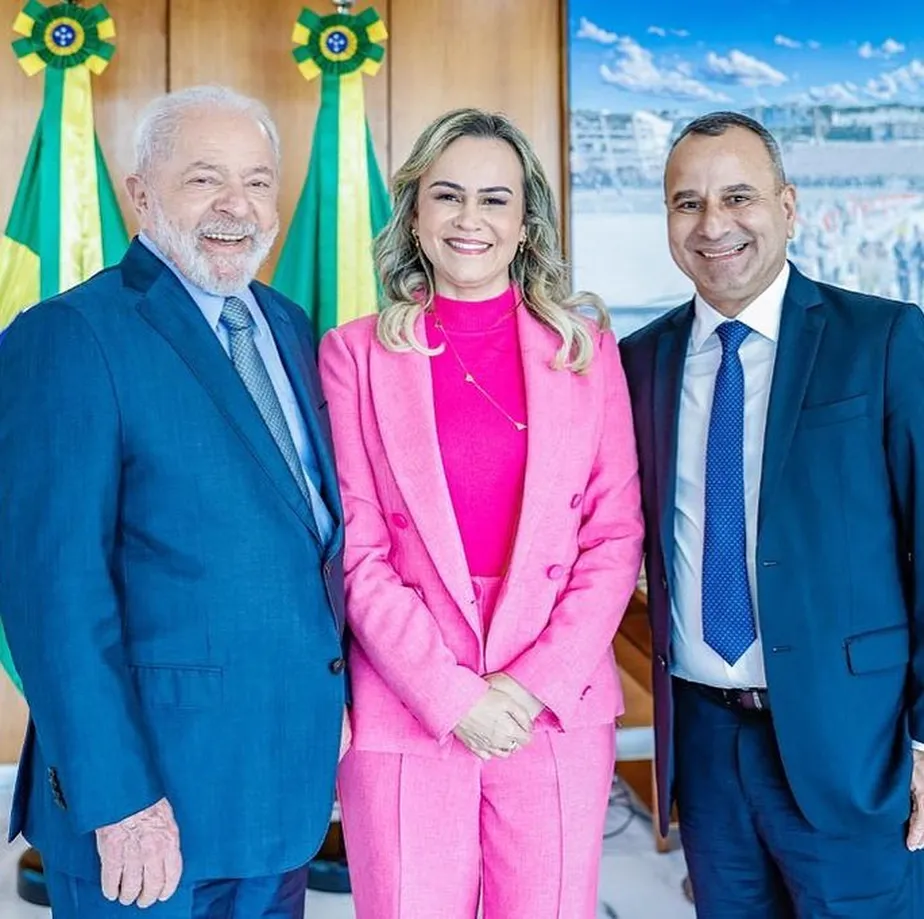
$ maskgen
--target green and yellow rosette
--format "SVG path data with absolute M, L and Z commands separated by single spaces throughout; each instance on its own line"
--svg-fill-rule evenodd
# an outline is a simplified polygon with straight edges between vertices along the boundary
M 292 40 L 298 47 L 292 53 L 305 79 L 311 80 L 322 74 L 341 77 L 358 71 L 373 76 L 378 72 L 385 54 L 381 44 L 388 37 L 386 27 L 374 9 L 369 8 L 357 15 L 338 13 L 322 16 L 308 9 L 303 10 L 295 25 Z
M 97 76 L 105 70 L 115 50 L 110 40 L 115 37 L 115 27 L 112 19 L 104 6 L 98 5 L 85 9 L 73 2 L 63 2 L 47 6 L 37 0 L 30 0 L 14 22 L 13 30 L 24 37 L 13 42 L 13 48 L 22 67 L 30 77 L 48 67 L 62 70 L 84 65 Z

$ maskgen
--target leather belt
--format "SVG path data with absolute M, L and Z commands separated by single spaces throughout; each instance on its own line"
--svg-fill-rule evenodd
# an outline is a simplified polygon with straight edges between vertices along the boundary
M 768 690 L 759 688 L 743 689 L 730 689 L 715 687 L 697 683 L 687 683 L 706 698 L 715 703 L 735 711 L 759 715 L 770 715 L 771 711 Z

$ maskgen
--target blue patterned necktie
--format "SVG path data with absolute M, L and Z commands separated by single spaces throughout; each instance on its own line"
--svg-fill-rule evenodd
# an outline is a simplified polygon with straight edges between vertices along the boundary
M 757 638 L 747 573 L 743 451 L 744 429 L 744 374 L 738 351 L 751 329 L 740 321 L 723 322 L 716 330 L 722 345 L 722 358 L 716 377 L 706 453 L 703 562 L 702 569 L 702 612 L 704 641 L 733 666 Z
M 245 302 L 236 297 L 227 297 L 224 302 L 219 322 L 228 329 L 231 360 L 258 409 L 306 501 L 312 506 L 302 466 L 282 408 L 266 367 L 254 340 L 254 320 Z

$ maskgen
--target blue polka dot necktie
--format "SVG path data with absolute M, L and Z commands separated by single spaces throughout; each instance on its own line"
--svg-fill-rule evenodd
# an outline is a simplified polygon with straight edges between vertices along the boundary
M 751 329 L 740 321 L 723 322 L 716 331 L 722 345 L 722 358 L 716 377 L 706 453 L 703 562 L 702 569 L 702 612 L 704 641 L 730 665 L 734 665 L 757 638 L 747 573 L 743 451 L 744 429 L 744 378 L 739 349 Z

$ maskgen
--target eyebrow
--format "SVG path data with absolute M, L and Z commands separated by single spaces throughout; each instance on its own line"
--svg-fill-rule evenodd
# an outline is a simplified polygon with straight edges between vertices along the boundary
M 438 180 L 431 183 L 430 188 L 439 187 L 446 187 L 454 190 L 463 192 L 466 190 L 464 186 L 447 180 Z M 490 186 L 477 189 L 479 194 L 489 193 L 504 192 L 513 195 L 513 190 L 506 186 Z
M 184 171 L 184 175 L 197 171 L 204 170 L 218 173 L 223 175 L 227 173 L 227 168 L 202 160 L 198 160 L 190 164 Z M 249 178 L 258 175 L 264 175 L 273 179 L 276 174 L 269 166 L 261 166 L 245 169 L 243 175 Z

